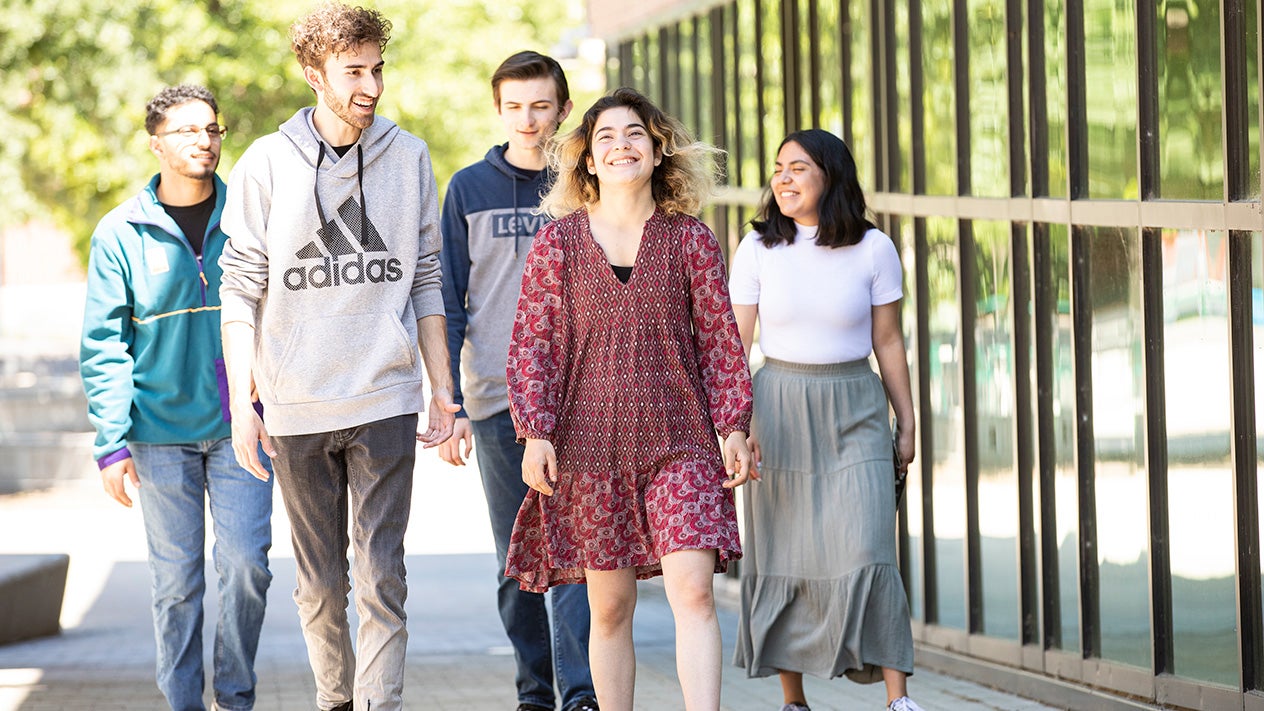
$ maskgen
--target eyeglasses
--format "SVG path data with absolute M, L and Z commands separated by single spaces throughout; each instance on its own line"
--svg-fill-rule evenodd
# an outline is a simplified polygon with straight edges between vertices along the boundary
M 154 134 L 157 137 L 164 137 L 172 135 L 177 135 L 184 141 L 195 141 L 201 133 L 205 132 L 212 141 L 223 138 L 227 133 L 227 127 L 215 124 L 211 124 L 204 127 L 200 127 L 189 125 L 172 130 Z

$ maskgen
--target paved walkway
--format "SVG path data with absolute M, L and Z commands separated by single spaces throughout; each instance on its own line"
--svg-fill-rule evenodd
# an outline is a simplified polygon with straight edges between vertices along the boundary
M 139 507 L 127 510 L 107 498 L 89 464 L 83 480 L 48 491 L 0 497 L 0 553 L 68 553 L 71 557 L 61 635 L 0 647 L 0 710 L 42 711 L 140 709 L 163 709 L 163 700 L 153 683 L 154 648 L 149 610 L 149 581 Z M 494 554 L 476 468 L 453 469 L 428 451 L 419 458 L 410 529 L 406 541 L 410 591 L 407 607 L 410 633 L 404 699 L 411 710 L 511 711 L 515 706 L 513 659 L 494 607 Z M 278 491 L 274 518 L 273 581 L 257 665 L 259 711 L 312 710 L 315 692 L 292 598 L 294 563 L 284 512 Z M 683 709 L 676 678 L 671 616 L 660 585 L 643 582 L 635 625 L 638 660 L 636 709 Z M 910 681 L 911 694 L 929 711 L 1052 711 L 1050 707 L 921 669 Z M 777 679 L 748 680 L 736 667 L 724 667 L 722 708 L 729 711 L 777 711 L 782 701 Z M 808 691 L 815 710 L 882 709 L 886 698 L 880 685 L 861 686 L 842 679 L 830 682 L 808 679 Z M 722 590 L 721 620 L 726 658 L 730 658 L 737 615 Z M 215 619 L 214 594 L 207 596 L 207 619 Z M 214 573 L 208 570 L 208 589 L 214 591 Z M 208 661 L 212 632 L 207 628 Z

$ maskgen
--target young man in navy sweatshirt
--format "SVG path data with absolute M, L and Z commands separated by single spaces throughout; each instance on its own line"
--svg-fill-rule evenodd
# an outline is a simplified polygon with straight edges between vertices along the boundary
M 456 173 L 448 186 L 441 217 L 443 290 L 449 349 L 458 412 L 452 438 L 440 446 L 440 457 L 454 465 L 463 466 L 474 444 L 486 497 L 499 563 L 498 607 L 517 660 L 518 711 L 552 711 L 559 696 L 562 711 L 589 711 L 597 709 L 588 662 L 589 610 L 585 585 L 566 585 L 552 590 L 553 619 L 551 628 L 544 595 L 520 590 L 516 581 L 503 575 L 515 517 L 528 488 L 521 478 L 522 452 L 509 413 L 506 378 L 507 354 L 525 261 L 534 235 L 548 219 L 534 212 L 548 181 L 543 147 L 572 109 L 566 78 L 556 60 L 527 50 L 505 59 L 491 79 L 494 105 L 505 127 L 508 143 L 491 147 L 484 159 Z

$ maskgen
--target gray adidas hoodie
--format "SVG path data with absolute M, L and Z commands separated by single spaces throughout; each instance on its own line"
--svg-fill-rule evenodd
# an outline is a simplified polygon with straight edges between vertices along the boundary
M 423 410 L 423 368 L 417 345 L 417 319 L 444 313 L 438 255 L 441 243 L 435 182 L 426 143 L 379 115 L 341 159 L 321 140 L 311 121 L 311 107 L 300 110 L 275 133 L 254 141 L 231 172 L 221 226 L 229 238 L 219 262 L 224 272 L 221 285 L 222 323 L 243 322 L 255 327 L 254 379 L 265 410 L 268 432 L 277 435 L 313 434 L 351 427 Z

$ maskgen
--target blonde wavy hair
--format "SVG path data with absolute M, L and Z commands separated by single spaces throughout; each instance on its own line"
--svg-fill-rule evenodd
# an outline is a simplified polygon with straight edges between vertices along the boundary
M 560 138 L 555 136 L 546 147 L 548 163 L 554 177 L 548 193 L 542 199 L 539 211 L 555 219 L 600 201 L 600 186 L 597 176 L 589 173 L 587 166 L 597 119 L 606 110 L 622 107 L 630 108 L 643 121 L 657 151 L 661 151 L 662 161 L 654 170 L 651 180 L 653 198 L 657 206 L 668 214 L 681 213 L 696 216 L 710 197 L 723 172 L 719 159 L 723 151 L 708 144 L 694 140 L 681 122 L 663 112 L 647 98 L 632 88 L 623 87 L 597 100 L 585 113 L 579 126 Z
M 363 43 L 374 43 L 383 51 L 390 39 L 391 23 L 378 11 L 361 7 L 352 7 L 336 2 L 326 2 L 293 24 L 290 29 L 291 48 L 301 66 L 323 70 L 325 60 L 329 57 L 357 47 Z

